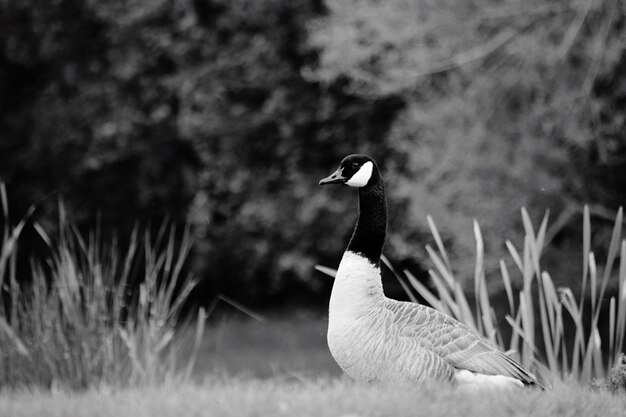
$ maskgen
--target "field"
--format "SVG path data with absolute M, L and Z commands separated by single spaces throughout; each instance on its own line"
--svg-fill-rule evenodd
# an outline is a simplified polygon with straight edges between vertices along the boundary
M 200 380 L 205 376 L 211 374 L 222 374 L 240 377 L 267 378 L 286 378 L 333 377 L 341 375 L 341 371 L 331 357 L 326 345 L 326 337 L 327 319 L 323 314 L 306 312 L 296 312 L 290 311 L 283 314 L 267 316 L 263 322 L 244 318 L 225 318 L 217 320 L 207 328 L 194 373 L 195 379 Z
M 64 416 L 131 416 L 135 417 L 182 416 L 237 416 L 352 416 L 487 416 L 624 416 L 626 401 L 606 393 L 600 394 L 573 388 L 562 388 L 546 393 L 535 391 L 501 393 L 497 392 L 471 393 L 435 386 L 416 388 L 403 388 L 359 385 L 343 379 L 311 379 L 304 381 L 277 379 L 231 379 L 211 380 L 199 385 L 168 385 L 156 388 L 136 388 L 129 390 L 103 390 L 74 394 L 60 392 L 3 394 L 0 398 L 0 413 L 7 417 Z
M 447 386 L 391 387 L 357 384 L 343 377 L 327 351 L 325 340 L 326 321 L 323 315 L 291 312 L 287 315 L 266 317 L 264 322 L 247 319 L 217 319 L 207 329 L 192 382 L 179 384 L 173 381 L 160 386 L 136 387 L 127 389 L 104 387 L 76 393 L 58 389 L 50 391 L 31 390 L 4 392 L 0 394 L 0 417 L 59 416 L 186 416 L 352 416 L 482 416 L 487 415 L 510 416 L 624 416 L 626 398 L 603 392 L 595 392 L 572 385 L 557 387 L 551 391 L 471 392 L 453 389 Z

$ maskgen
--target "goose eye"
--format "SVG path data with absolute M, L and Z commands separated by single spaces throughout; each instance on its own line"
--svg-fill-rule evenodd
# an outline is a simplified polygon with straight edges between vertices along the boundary
M 353 168 L 357 168 L 359 165 L 359 163 L 357 162 L 353 162 L 352 165 Z

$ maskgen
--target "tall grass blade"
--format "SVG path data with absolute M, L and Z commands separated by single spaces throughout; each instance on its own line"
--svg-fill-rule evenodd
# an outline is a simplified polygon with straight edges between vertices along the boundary
M 509 252 L 515 263 L 520 271 L 521 272 L 523 272 L 524 268 L 522 264 L 522 261 L 520 256 L 519 253 L 510 240 L 506 240 L 505 244 Z
M 2 211 L 3 216 L 5 224 L 5 233 L 8 231 L 9 217 L 8 201 L 5 182 L 1 181 L 0 182 L 0 200 Z
M 499 328 L 495 310 L 492 306 L 489 312 L 489 319 L 492 324 L 493 322 L 492 329 L 490 330 L 491 334 L 488 335 L 489 340 L 492 340 L 493 344 L 497 346 L 501 346 L 504 347 L 504 340 Z
M 523 287 L 520 298 L 520 303 L 519 307 L 522 314 L 522 326 L 525 332 L 524 342 L 522 354 L 523 362 L 527 367 L 531 366 L 533 359 L 533 350 L 535 347 L 535 318 L 533 306 L 532 284 L 535 274 L 535 269 L 533 266 L 533 259 L 532 250 L 533 240 L 532 236 L 526 235 L 524 241 Z
M 337 271 L 336 269 L 320 265 L 315 265 L 314 269 L 332 278 L 335 278 Z
M 523 341 L 523 349 L 525 348 L 538 355 L 534 342 L 527 340 L 528 331 L 521 326 L 517 321 L 518 320 L 514 321 L 510 315 L 504 317 L 511 327 L 513 332 Z M 523 364 L 523 366 L 529 369 L 533 365 L 534 361 L 531 357 L 528 364 Z M 522 363 L 524 360 L 524 355 L 522 355 Z
M 455 294 L 455 299 L 458 303 L 459 309 L 461 315 L 464 319 L 464 323 L 473 329 L 477 329 L 476 323 L 474 321 L 473 315 L 468 302 L 466 298 L 461 285 L 459 282 L 455 282 L 454 292 Z
M 533 226 L 526 208 L 521 209 L 525 233 L 526 235 L 526 240 L 528 243 L 528 249 L 530 252 L 530 260 L 534 269 L 534 273 L 538 276 L 540 275 L 540 271 L 539 262 L 541 254 L 541 246 L 539 243 L 539 239 L 536 238 Z M 544 221 L 542 225 L 543 229 L 542 235 L 540 240 L 543 241 L 545 234 L 545 226 L 544 226 L 547 221 L 547 213 L 544 217 Z M 525 249 L 526 251 L 526 244 Z
M 607 359 L 607 365 L 606 369 L 611 369 L 613 360 L 615 356 L 616 347 L 615 344 L 615 324 L 616 318 L 615 316 L 616 312 L 616 308 L 615 297 L 611 297 L 609 307 L 609 355 Z
M 589 252 L 589 263 L 588 261 L 589 268 L 589 282 L 590 286 L 591 306 L 591 312 L 595 317 L 597 303 L 598 299 L 597 298 L 597 269 L 595 260 L 595 256 L 593 252 Z
M 595 378 L 605 379 L 610 370 L 609 368 L 604 369 L 603 363 L 602 340 L 599 333 L 599 329 L 598 331 L 597 327 L 594 331 L 596 347 L 594 351 L 594 374 Z
M 561 290 L 561 300 L 562 304 L 566 309 L 576 324 L 574 341 L 572 357 L 572 364 L 571 369 L 573 374 L 576 379 L 581 379 L 581 358 L 586 357 L 586 346 L 584 342 L 584 330 L 582 325 L 583 321 L 582 310 L 578 307 L 571 289 L 565 288 Z
M 426 245 L 426 249 L 431 259 L 435 265 L 439 273 L 449 288 L 453 288 L 455 280 L 450 270 L 446 266 L 446 265 L 434 250 L 428 245 Z
M 561 350 L 562 353 L 561 358 L 561 367 L 560 372 L 559 374 L 562 379 L 567 376 L 569 376 L 572 372 L 572 368 L 570 368 L 570 362 L 567 349 L 566 350 L 565 342 L 562 343 L 564 343 Z
M 529 216 L 528 212 L 525 207 L 521 207 L 521 212 L 523 223 L 525 234 L 530 238 L 532 242 L 535 242 L 535 235 L 533 226 Z
M 5 280 L 7 276 L 7 267 L 10 272 L 9 277 L 10 289 L 13 293 L 12 300 L 18 287 L 15 274 L 16 272 L 16 265 L 18 246 L 18 241 L 23 229 L 27 222 L 34 212 L 36 206 L 31 206 L 24 216 L 12 230 L 8 223 L 8 219 L 5 218 L 5 226 L 3 235 L 3 239 L 0 243 L 0 289 L 5 288 Z M 0 295 L 0 313 L 6 313 L 5 309 L 4 300 Z M 12 303 L 11 317 L 13 317 L 15 312 L 16 304 Z
M 473 227 L 476 246 L 476 254 L 474 276 L 475 290 L 475 302 L 478 327 L 479 333 L 483 333 L 483 330 L 486 323 L 484 323 L 484 314 L 489 311 L 488 306 L 486 310 L 484 309 L 485 300 L 484 302 L 483 291 L 487 292 L 485 288 L 484 265 L 484 245 L 480 229 L 476 220 L 473 220 Z
M 543 337 L 543 341 L 549 368 L 554 372 L 558 370 L 558 362 L 555 356 L 555 352 L 553 336 L 554 334 L 551 328 L 550 321 L 548 317 L 550 313 L 547 311 L 550 305 L 545 294 L 543 279 L 542 282 L 538 289 L 539 297 L 540 323 Z
M 590 219 L 589 206 L 585 204 L 583 212 L 583 275 L 581 289 L 581 293 L 579 305 L 579 309 L 583 310 L 588 277 L 589 267 L 589 262 L 591 242 Z
M 535 348 L 535 340 L 534 333 L 535 329 L 534 324 L 534 314 L 531 299 L 528 292 L 525 290 L 521 293 L 519 307 L 521 315 L 521 325 L 523 332 L 523 336 L 524 344 L 522 350 L 522 361 L 524 366 L 529 367 L 532 363 L 533 351 Z
M 557 317 L 557 313 L 560 309 L 560 305 L 557 293 L 552 280 L 549 273 L 543 272 L 541 275 L 541 287 L 545 298 L 551 334 L 558 336 Z
M 222 295 L 217 295 L 220 300 L 225 302 L 240 311 L 246 314 L 252 318 L 258 321 L 263 323 L 267 321 L 263 316 L 255 312 L 229 297 Z
M 427 215 L 427 220 L 429 227 L 437 245 L 437 247 L 448 270 L 452 271 L 451 263 L 450 263 L 448 255 L 444 245 L 432 216 Z
M 515 332 L 517 331 L 512 331 L 511 337 L 509 345 L 509 349 L 518 352 L 520 356 L 522 352 L 520 346 L 519 347 L 520 337 L 521 333 Z M 521 312 L 518 310 L 516 314 L 515 319 L 510 315 L 506 315 L 505 318 L 507 322 L 512 328 L 517 327 L 519 328 L 521 323 Z M 519 360 L 521 363 L 521 356 Z
M 192 350 L 187 363 L 185 373 L 185 379 L 190 379 L 197 359 L 200 347 L 202 342 L 207 319 L 208 317 L 205 309 L 200 307 L 196 321 L 196 327 Z
M 565 334 L 561 304 L 557 301 L 555 302 L 556 320 L 556 328 L 555 332 L 557 336 L 556 340 L 555 345 L 557 349 L 556 356 L 560 355 L 562 359 L 561 366 L 559 374 L 562 376 L 569 375 L 570 372 L 567 345 L 567 340 Z
M 18 336 L 14 331 L 12 327 L 7 323 L 4 317 L 0 316 L 0 331 L 4 333 L 13 344 L 19 354 L 23 356 L 28 356 L 29 352 L 22 340 Z
M 536 247 L 540 249 L 539 253 L 537 254 L 539 255 L 541 254 L 541 250 L 544 246 L 547 230 L 547 228 L 550 212 L 549 210 L 546 210 L 539 229 L 536 240 Z
M 511 282 L 510 276 L 505 262 L 501 259 L 499 264 L 500 266 L 501 275 L 503 282 L 509 305 L 509 310 L 511 314 L 513 314 L 515 307 L 514 299 Z
M 462 320 L 460 316 L 460 311 L 449 292 L 446 286 L 445 281 L 441 279 L 439 275 L 435 273 L 431 273 L 430 275 L 433 282 L 438 292 L 439 296 L 443 303 L 452 314 L 452 316 Z
M 47 246 L 47 247 L 51 248 L 52 246 L 52 241 L 49 236 L 41 226 L 38 222 L 33 222 L 33 226 L 35 230 L 42 239 Z
M 625 283 L 626 279 L 626 240 L 623 240 L 621 244 L 620 257 L 619 277 L 618 294 L 618 301 L 616 325 L 616 347 L 615 351 L 616 355 L 620 354 L 623 348 L 625 327 L 626 327 L 626 287 Z M 614 356 L 614 361 L 617 362 L 617 356 Z
M 611 274 L 613 265 L 620 248 L 622 227 L 623 225 L 623 209 L 624 208 L 620 207 L 617 214 L 613 229 L 607 257 L 606 265 L 604 271 L 603 286 L 600 297 L 604 294 L 604 290 L 606 286 L 606 283 Z
M 523 288 L 525 295 L 528 299 L 527 301 L 530 301 L 530 293 L 533 280 L 535 274 L 535 270 L 533 264 L 532 245 L 533 247 L 532 238 L 526 235 L 524 241 L 523 264 L 522 276 L 523 278 Z
M 124 255 L 122 270 L 116 286 L 115 296 L 113 299 L 113 317 L 114 323 L 121 323 L 124 315 L 127 309 L 126 302 L 127 304 L 127 292 L 133 272 L 133 267 L 137 262 L 138 238 L 138 226 L 135 224 L 131 233 L 125 257 Z M 111 268 L 112 271 L 117 271 L 118 256 L 114 256 L 112 260 L 114 264 Z
M 418 303 L 417 299 L 409 287 L 404 281 L 399 273 L 395 269 L 387 257 L 385 255 L 381 256 L 381 260 L 386 267 L 390 270 L 409 298 L 413 302 Z M 405 275 L 406 277 L 406 272 Z
M 555 375 L 562 374 L 563 370 L 558 361 L 559 355 L 566 355 L 566 340 L 564 334 L 564 329 L 562 311 L 562 307 L 553 282 L 550 276 L 547 272 L 543 272 L 541 281 L 546 303 L 546 309 L 550 327 L 549 329 L 552 340 L 551 352 L 553 357 L 552 370 Z
M 613 269 L 613 265 L 620 248 L 621 235 L 623 220 L 623 210 L 621 206 L 617 214 L 608 251 L 607 258 L 601 283 L 597 304 L 596 302 L 597 309 L 593 311 L 593 317 L 592 326 L 596 327 L 599 318 L 602 299 L 603 299 L 607 285 Z
M 412 274 L 409 272 L 407 272 L 407 277 L 412 286 L 413 286 L 419 295 L 432 307 L 449 315 L 451 315 L 450 311 L 440 300 L 437 296 L 436 296 L 425 286 Z M 437 273 L 432 270 L 429 270 L 429 273 L 432 278 Z

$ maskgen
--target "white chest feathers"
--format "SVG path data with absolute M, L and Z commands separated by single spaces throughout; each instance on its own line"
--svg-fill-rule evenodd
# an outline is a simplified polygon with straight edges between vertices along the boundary
M 381 329 L 377 324 L 384 298 L 379 268 L 370 263 L 366 258 L 346 250 L 338 269 L 330 298 L 329 313 L 328 344 L 332 355 L 343 370 L 354 379 L 368 381 L 376 377 L 377 372 L 371 365 L 372 355 L 376 355 L 376 350 L 383 352 L 382 346 L 376 347 L 377 341 L 382 340 Z
M 380 271 L 378 267 L 370 263 L 368 259 L 360 255 L 350 251 L 346 251 L 340 263 L 335 279 L 330 300 L 330 314 L 331 318 L 356 318 L 355 315 L 359 316 L 375 304 L 382 302 L 383 294 Z
M 512 376 L 524 374 L 523 370 L 503 354 L 487 344 L 467 328 L 445 315 L 425 306 L 388 299 L 384 296 L 379 268 L 360 255 L 346 251 L 339 266 L 332 291 L 329 310 L 328 344 L 333 357 L 345 373 L 357 381 L 368 382 L 420 383 L 428 381 L 447 381 L 466 387 L 512 387 L 523 386 L 522 382 Z M 535 379 L 528 374 L 527 378 Z
M 442 380 L 451 380 L 453 376 L 452 368 L 444 364 L 442 360 L 420 348 L 413 338 L 401 337 L 402 328 L 398 325 L 394 311 L 390 306 L 397 302 L 388 299 L 384 296 L 379 269 L 362 256 L 346 251 L 338 269 L 331 296 L 329 312 L 328 344 L 333 357 L 346 374 L 360 382 L 388 382 L 401 383 L 422 381 L 439 373 Z

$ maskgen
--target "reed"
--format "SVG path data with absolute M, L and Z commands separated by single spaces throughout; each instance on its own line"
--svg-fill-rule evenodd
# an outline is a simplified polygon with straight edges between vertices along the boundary
M 136 226 L 126 244 L 115 238 L 105 240 L 97 228 L 84 237 L 70 221 L 64 207 L 60 203 L 58 235 L 52 238 L 36 222 L 32 224 L 49 248 L 49 257 L 31 260 L 32 277 L 20 280 L 16 269 L 19 238 L 33 211 L 28 212 L 16 226 L 12 226 L 9 220 L 5 186 L 0 183 L 0 194 L 4 219 L 4 231 L 0 245 L 0 288 L 4 289 L 0 302 L 0 387 L 30 385 L 49 387 L 59 386 L 80 389 L 104 384 L 118 386 L 151 384 L 171 378 L 188 379 L 204 329 L 205 313 L 201 309 L 196 317 L 184 320 L 181 309 L 197 282 L 185 272 L 184 264 L 191 250 L 190 229 L 188 225 L 179 231 L 175 226 L 164 223 L 154 235 L 147 229 L 143 232 Z

